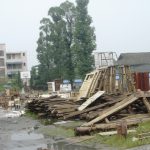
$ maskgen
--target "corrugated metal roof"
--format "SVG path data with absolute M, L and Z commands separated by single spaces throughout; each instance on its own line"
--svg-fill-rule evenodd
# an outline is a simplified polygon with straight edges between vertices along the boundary
M 119 65 L 141 65 L 145 64 L 147 65 L 149 64 L 150 66 L 150 52 L 143 52 L 139 53 L 124 53 L 120 54 L 120 55 L 117 62 Z

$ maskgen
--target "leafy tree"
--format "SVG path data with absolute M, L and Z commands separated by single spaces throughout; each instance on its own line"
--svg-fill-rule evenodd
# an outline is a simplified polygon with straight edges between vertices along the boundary
M 93 62 L 92 53 L 96 46 L 95 41 L 94 29 L 91 25 L 92 21 L 91 17 L 88 14 L 87 8 L 89 0 L 76 0 L 77 6 L 75 7 L 73 3 L 67 1 L 63 3 L 58 7 L 51 7 L 48 12 L 48 17 L 41 20 L 40 32 L 38 41 L 37 42 L 38 45 L 37 50 L 37 57 L 40 64 L 38 68 L 38 74 L 36 82 L 33 80 L 31 80 L 32 85 L 37 86 L 41 85 L 45 85 L 47 81 L 50 81 L 54 79 L 69 79 L 72 85 L 74 79 L 77 75 L 82 77 L 88 72 L 92 69 Z M 34 75 L 34 70 L 32 70 L 32 71 Z
M 21 79 L 20 72 L 17 72 L 14 76 L 12 82 L 12 87 L 14 88 L 21 89 L 23 86 L 22 80 Z
M 46 73 L 44 73 L 45 71 L 44 67 L 43 67 L 40 65 L 32 67 L 31 71 L 31 75 L 30 84 L 31 88 L 35 90 L 46 90 L 47 88 L 47 80 L 45 79 L 49 78 L 47 76 L 47 70 Z
M 87 11 L 89 0 L 76 0 L 77 5 L 76 8 L 76 15 L 75 24 L 74 41 L 75 41 L 74 48 L 75 57 L 76 65 L 77 70 L 76 68 L 77 73 L 80 77 L 84 78 L 85 74 L 90 71 L 92 70 L 92 65 L 94 64 L 94 60 L 92 56 L 92 53 L 95 48 L 96 48 L 95 39 L 94 29 L 91 25 L 92 21 L 92 19 L 88 14 L 88 9 Z
M 35 66 L 31 68 L 31 77 L 30 82 L 30 86 L 33 90 L 35 87 L 37 78 L 36 67 Z
M 64 53 L 64 43 L 63 34 L 64 32 L 65 24 L 63 20 L 63 10 L 60 9 L 60 7 L 53 7 L 49 10 L 48 14 L 52 23 L 50 29 L 51 27 L 51 31 L 50 38 L 51 42 L 53 51 L 53 58 L 55 66 L 55 73 L 57 78 L 63 78 L 64 64 L 64 58 L 65 60 Z
M 65 73 L 64 77 L 69 80 L 70 80 L 72 86 L 73 84 L 73 80 L 75 77 L 74 67 L 73 56 L 74 58 L 73 51 L 73 41 L 74 43 L 73 35 L 74 29 L 75 13 L 75 6 L 71 3 L 67 1 L 66 2 L 61 4 L 60 7 L 64 12 L 64 16 L 63 19 L 65 23 L 64 38 L 65 45 L 64 46 L 65 55 L 64 64 L 65 68 L 64 73 Z
M 47 78 L 44 79 L 47 80 L 51 80 L 55 78 L 64 79 L 64 78 L 69 79 L 72 84 L 74 77 L 74 68 L 73 61 L 72 57 L 73 57 L 72 51 L 73 39 L 73 32 L 75 8 L 73 4 L 67 1 L 60 5 L 60 7 L 51 7 L 48 13 L 48 18 L 44 18 L 41 20 L 40 35 L 37 43 L 38 43 L 37 53 L 38 53 L 37 57 L 39 61 L 43 68 L 47 70 Z

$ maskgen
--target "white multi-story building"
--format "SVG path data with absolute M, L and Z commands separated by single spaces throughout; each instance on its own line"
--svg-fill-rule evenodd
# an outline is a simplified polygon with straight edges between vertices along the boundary
M 11 77 L 18 72 L 27 71 L 27 59 L 26 52 L 6 52 L 6 59 L 7 75 L 9 77 Z
M 6 75 L 7 68 L 6 67 L 6 45 L 4 44 L 0 44 L 0 78 L 4 78 Z

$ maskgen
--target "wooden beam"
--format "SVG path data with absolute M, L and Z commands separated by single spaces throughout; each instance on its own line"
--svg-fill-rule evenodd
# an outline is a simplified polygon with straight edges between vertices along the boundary
M 150 104 L 145 96 L 144 98 L 143 96 L 143 101 L 149 113 L 150 113 Z
M 150 121 L 150 118 L 148 114 L 137 114 L 139 115 L 135 115 L 128 117 L 130 118 L 124 117 L 126 118 L 119 119 L 115 121 L 111 121 L 110 123 L 104 123 L 96 124 L 92 126 L 89 127 L 85 126 L 76 127 L 75 130 L 75 135 L 82 135 L 91 134 L 89 133 L 95 131 L 100 130 L 105 130 L 116 129 L 119 122 L 122 122 L 122 120 L 125 120 L 127 123 L 128 128 L 129 126 L 138 125 L 136 124 L 141 123 L 146 121 Z
M 133 95 L 132 95 L 128 97 L 123 100 L 115 105 L 109 108 L 104 110 L 104 111 L 100 113 L 98 117 L 94 119 L 89 122 L 82 125 L 83 126 L 90 126 L 98 122 L 111 115 L 112 114 L 113 114 L 124 108 L 138 99 L 138 98 Z
M 79 107 L 78 108 L 79 111 L 82 111 L 83 110 L 93 102 L 98 98 L 104 94 L 106 92 L 104 91 L 99 91 L 91 97 Z
M 103 107 L 108 106 L 106 105 L 111 105 L 117 102 L 121 101 L 121 99 L 117 100 L 116 100 L 104 103 L 105 104 L 99 104 L 101 105 L 91 107 L 81 111 L 77 111 L 70 114 L 66 116 L 64 116 L 64 118 L 65 120 L 79 115 L 85 113 L 95 110 L 96 110 Z
M 98 133 L 99 135 L 104 136 L 113 135 L 117 134 L 117 131 L 110 131 L 106 132 L 102 132 Z M 127 133 L 132 133 L 136 132 L 136 130 L 127 130 Z

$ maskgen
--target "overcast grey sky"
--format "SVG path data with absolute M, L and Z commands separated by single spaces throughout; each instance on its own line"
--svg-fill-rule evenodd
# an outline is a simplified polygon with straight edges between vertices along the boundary
M 144 51 L 146 52 L 150 51 L 150 0 L 90 0 L 89 7 L 89 13 L 93 19 L 93 26 L 95 27 L 96 31 L 95 31 L 97 39 L 97 50 L 102 51 L 115 51 L 118 55 L 123 52 L 140 52 Z M 50 7 L 58 5 L 66 0 L 0 0 L 0 43 L 6 43 L 8 51 L 27 51 L 28 55 L 28 67 L 29 69 L 34 65 L 38 64 L 36 57 L 36 49 L 37 45 L 36 42 L 38 38 L 39 32 L 40 21 L 42 18 L 47 16 L 47 13 Z M 75 0 L 70 0 L 71 2 L 75 2 Z

